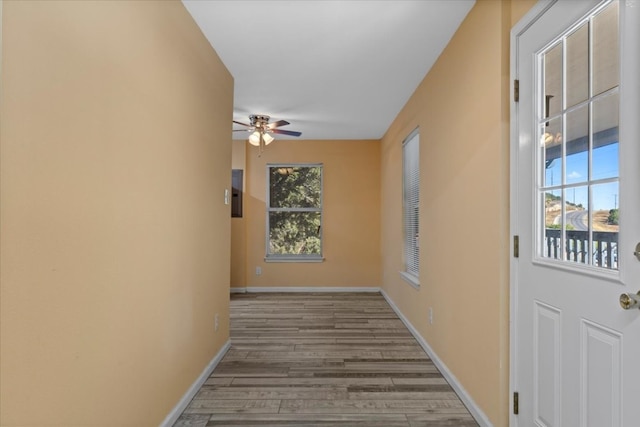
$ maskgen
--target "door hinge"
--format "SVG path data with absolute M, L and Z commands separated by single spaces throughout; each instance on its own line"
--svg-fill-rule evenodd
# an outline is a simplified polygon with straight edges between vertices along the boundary
M 513 395 L 513 414 L 518 415 L 519 413 L 519 394 L 518 392 L 514 392 Z
M 518 235 L 514 235 L 513 238 L 513 255 L 515 258 L 519 258 L 519 237 Z
M 515 102 L 519 102 L 519 80 L 517 79 L 515 80 L 514 81 L 514 100 Z

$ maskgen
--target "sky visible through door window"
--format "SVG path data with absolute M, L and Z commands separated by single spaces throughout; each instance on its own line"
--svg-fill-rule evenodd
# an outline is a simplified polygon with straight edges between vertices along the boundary
M 596 180 L 618 176 L 618 159 L 619 153 L 618 142 L 593 149 L 592 180 Z M 588 151 L 584 151 L 566 156 L 567 184 L 579 183 L 588 181 Z M 617 182 L 594 187 L 592 205 L 593 210 L 606 210 L 618 207 L 617 191 L 612 191 L 612 187 L 617 188 Z M 562 175 L 561 158 L 551 160 L 545 171 L 545 181 L 551 186 L 561 184 Z M 583 186 L 568 192 L 568 200 L 575 204 L 588 206 L 588 192 L 583 190 Z

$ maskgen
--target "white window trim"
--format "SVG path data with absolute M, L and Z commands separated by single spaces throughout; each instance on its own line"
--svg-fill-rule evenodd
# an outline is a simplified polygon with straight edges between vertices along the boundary
M 325 261 L 325 258 L 320 255 L 306 255 L 308 256 L 301 255 L 297 256 L 293 255 L 273 255 L 264 257 L 264 261 L 268 263 L 320 263 Z
M 415 288 L 418 289 L 420 288 L 420 282 L 418 277 L 412 274 L 402 271 L 399 272 L 399 273 L 402 279 L 410 285 Z
M 265 229 L 265 254 L 264 261 L 270 263 L 317 263 L 324 262 L 323 241 L 324 230 L 323 211 L 324 181 L 324 169 L 322 163 L 267 163 L 266 168 Z M 271 168 L 277 168 L 279 167 L 285 168 L 288 167 L 319 167 L 321 170 L 320 193 L 320 207 L 314 210 L 320 213 L 320 222 L 321 226 L 320 233 L 320 254 L 299 254 L 301 255 L 289 254 L 284 255 L 276 254 L 269 254 L 269 234 L 270 230 L 269 217 L 269 213 L 273 211 L 290 211 L 309 212 L 309 209 L 294 208 L 288 209 L 270 209 L 270 176 L 269 172 Z

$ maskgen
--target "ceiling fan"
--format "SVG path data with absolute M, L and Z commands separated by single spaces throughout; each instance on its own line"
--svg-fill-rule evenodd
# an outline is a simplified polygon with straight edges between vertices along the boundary
M 279 127 L 291 124 L 283 119 L 272 123 L 269 123 L 270 116 L 253 114 L 249 116 L 250 124 L 243 123 L 235 120 L 232 122 L 246 127 L 248 129 L 237 129 L 233 132 L 239 131 L 252 132 L 248 139 L 250 144 L 259 147 L 261 152 L 266 145 L 270 144 L 274 139 L 270 134 L 283 134 L 297 137 L 301 136 L 301 132 L 278 129 Z

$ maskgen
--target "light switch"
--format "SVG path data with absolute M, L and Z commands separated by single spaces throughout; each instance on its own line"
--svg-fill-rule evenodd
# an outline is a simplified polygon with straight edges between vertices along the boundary
M 225 189 L 224 194 L 224 201 L 225 205 L 229 205 L 230 201 L 229 196 L 229 190 L 227 189 Z

